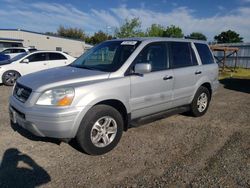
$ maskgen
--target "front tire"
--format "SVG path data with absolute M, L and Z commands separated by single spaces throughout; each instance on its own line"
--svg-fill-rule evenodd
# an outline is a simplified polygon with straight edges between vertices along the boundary
M 205 114 L 209 106 L 210 101 L 211 97 L 209 90 L 205 87 L 201 86 L 197 91 L 195 95 L 191 104 L 191 114 L 195 117 L 199 117 Z
M 96 105 L 89 110 L 83 119 L 80 126 L 76 136 L 77 141 L 82 150 L 91 155 L 100 155 L 108 152 L 114 148 L 119 142 L 123 132 L 123 128 L 124 124 L 122 116 L 116 109 L 110 106 L 106 105 Z
M 9 71 L 4 72 L 4 73 L 2 77 L 3 84 L 7 86 L 13 86 L 18 78 L 21 76 L 20 73 L 16 72 L 18 71 L 11 70 Z

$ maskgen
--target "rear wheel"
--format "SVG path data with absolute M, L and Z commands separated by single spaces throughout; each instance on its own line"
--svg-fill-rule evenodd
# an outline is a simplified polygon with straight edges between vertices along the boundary
M 9 86 L 13 86 L 18 78 L 21 76 L 20 73 L 16 72 L 18 71 L 11 70 L 9 71 L 7 71 L 3 74 L 2 79 L 4 85 Z
M 77 134 L 76 139 L 80 147 L 87 153 L 91 155 L 100 155 L 108 152 L 114 148 L 118 143 L 122 135 L 123 129 L 123 119 L 120 113 L 114 108 L 110 106 L 106 105 L 97 105 L 90 109 L 85 116 L 82 121 Z
M 201 86 L 197 91 L 191 104 L 191 112 L 193 116 L 197 117 L 201 116 L 205 114 L 209 106 L 210 100 L 210 94 L 209 90 L 205 87 Z

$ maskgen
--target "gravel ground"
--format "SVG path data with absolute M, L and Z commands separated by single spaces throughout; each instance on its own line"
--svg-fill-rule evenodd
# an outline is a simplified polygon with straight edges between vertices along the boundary
M 124 133 L 120 142 L 114 150 L 102 156 L 90 156 L 78 151 L 74 144 L 61 143 L 47 139 L 38 139 L 20 130 L 15 132 L 9 123 L 8 110 L 8 97 L 11 92 L 11 87 L 0 86 L 0 187 L 9 187 L 18 186 L 33 187 L 37 186 L 52 187 L 172 187 L 250 187 L 250 80 L 232 80 L 223 81 L 217 93 L 213 99 L 207 114 L 199 118 L 195 118 L 182 115 L 177 115 L 135 128 L 130 129 Z

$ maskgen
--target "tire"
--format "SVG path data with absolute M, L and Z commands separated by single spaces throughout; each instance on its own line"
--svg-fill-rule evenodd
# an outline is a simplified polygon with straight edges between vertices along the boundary
M 12 70 L 11 70 L 4 72 L 4 73 L 2 77 L 3 84 L 7 86 L 13 86 L 18 78 L 21 76 L 19 72 Z
M 93 155 L 100 155 L 108 152 L 112 150 L 119 142 L 122 135 L 123 131 L 124 122 L 121 114 L 114 108 L 110 106 L 106 105 L 96 105 L 90 109 L 84 117 L 81 123 L 76 136 L 76 140 L 81 149 L 88 154 Z
M 209 90 L 205 87 L 201 86 L 197 91 L 195 95 L 191 104 L 191 111 L 190 109 L 191 114 L 195 117 L 199 117 L 205 114 L 209 106 L 210 101 L 211 97 Z

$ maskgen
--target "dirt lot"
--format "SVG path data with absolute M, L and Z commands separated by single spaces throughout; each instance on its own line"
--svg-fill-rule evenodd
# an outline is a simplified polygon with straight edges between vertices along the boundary
M 218 93 L 214 96 L 207 114 L 199 119 L 182 115 L 177 115 L 149 124 L 136 128 L 132 128 L 125 132 L 117 148 L 109 153 L 102 156 L 89 156 L 78 151 L 74 144 L 56 143 L 52 140 L 40 140 L 21 131 L 24 136 L 12 129 L 9 122 L 7 100 L 12 88 L 0 86 L 0 183 L 0 187 L 7 187 L 18 186 L 32 187 L 40 185 L 48 187 L 161 187 L 250 187 L 250 80 L 232 80 L 223 80 Z

